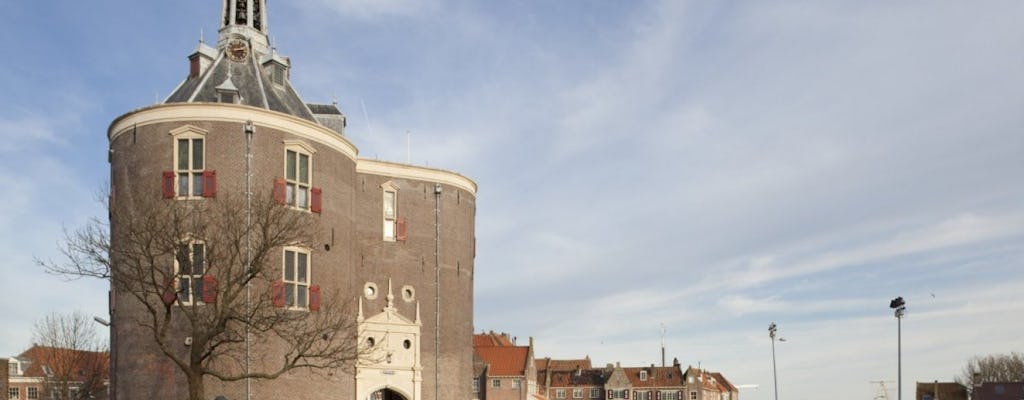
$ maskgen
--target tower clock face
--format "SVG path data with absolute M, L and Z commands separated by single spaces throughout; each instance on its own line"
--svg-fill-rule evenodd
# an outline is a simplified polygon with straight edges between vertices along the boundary
M 248 44 L 244 40 L 234 39 L 227 44 L 226 48 L 226 52 L 228 57 L 233 61 L 238 62 L 242 62 L 247 58 L 248 54 Z

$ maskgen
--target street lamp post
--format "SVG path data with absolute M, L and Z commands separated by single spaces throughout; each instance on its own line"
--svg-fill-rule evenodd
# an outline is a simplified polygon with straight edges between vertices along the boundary
M 898 297 L 890 301 L 890 308 L 894 310 L 894 314 L 898 322 L 898 381 L 897 379 L 898 387 L 898 400 L 902 400 L 902 387 L 901 364 L 901 322 L 902 318 L 905 314 L 906 304 L 902 297 Z
M 778 400 L 777 375 L 775 355 L 775 349 L 774 345 L 776 338 L 777 329 L 777 325 L 773 322 L 769 326 L 769 334 L 771 342 L 772 353 L 773 375 L 773 384 L 775 400 Z

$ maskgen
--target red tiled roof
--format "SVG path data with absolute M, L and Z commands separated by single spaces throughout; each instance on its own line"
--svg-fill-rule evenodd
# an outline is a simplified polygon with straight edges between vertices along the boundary
M 512 347 L 514 345 L 507 335 L 503 334 L 499 334 L 492 332 L 481 334 L 475 334 L 473 337 L 473 344 L 474 348 L 481 347 L 492 347 L 496 346 L 505 347 Z
M 602 386 L 605 381 L 605 371 L 602 369 L 582 369 L 584 370 L 558 371 L 552 371 L 551 376 L 551 387 L 585 387 Z
M 709 374 L 714 377 L 716 382 L 721 388 L 722 392 L 738 392 L 738 389 L 727 380 L 722 374 L 717 372 L 712 372 L 714 373 Z
M 573 371 L 577 369 L 592 369 L 591 361 L 588 357 L 584 359 L 574 359 L 558 360 L 547 358 L 534 361 L 539 372 L 548 370 L 555 371 Z
M 529 347 L 484 346 L 475 348 L 476 353 L 489 365 L 488 374 L 491 376 L 525 376 L 529 351 Z
M 683 386 L 684 380 L 682 371 L 677 367 L 655 367 L 633 368 L 622 368 L 634 388 L 651 387 L 672 387 Z M 641 372 L 646 371 L 647 375 L 646 380 L 641 380 Z
M 42 367 L 45 365 L 50 368 L 57 368 L 46 363 L 54 363 L 58 359 L 72 360 L 75 364 L 71 369 L 72 373 L 77 375 L 71 378 L 87 378 L 87 374 L 98 372 L 101 380 L 108 380 L 109 364 L 109 355 L 105 352 L 94 352 L 42 346 L 33 346 L 18 356 L 18 358 L 32 360 L 24 372 L 25 377 L 47 377 Z

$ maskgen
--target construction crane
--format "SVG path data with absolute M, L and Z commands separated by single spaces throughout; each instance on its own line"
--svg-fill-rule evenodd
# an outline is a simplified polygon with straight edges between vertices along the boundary
M 869 381 L 869 383 L 880 385 L 873 400 L 889 400 L 888 390 L 886 387 L 886 383 L 896 383 L 893 381 Z

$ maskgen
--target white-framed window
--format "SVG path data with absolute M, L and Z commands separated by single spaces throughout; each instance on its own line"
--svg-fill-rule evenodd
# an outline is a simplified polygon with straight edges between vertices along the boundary
M 474 378 L 472 381 L 472 389 L 473 393 L 479 393 L 480 389 L 480 382 L 479 378 Z
M 204 135 L 193 131 L 188 131 L 175 136 L 175 169 L 177 193 L 178 198 L 193 198 L 202 197 L 204 193 L 205 149 L 205 142 Z
M 386 241 L 395 241 L 397 238 L 397 203 L 398 189 L 391 182 L 382 185 L 382 208 L 383 230 L 383 239 Z
M 289 247 L 284 250 L 283 270 L 284 300 L 285 306 L 289 308 L 302 309 L 308 308 L 309 304 L 309 291 L 311 276 L 310 254 L 308 250 L 299 248 Z
M 573 398 L 576 399 L 582 399 L 583 397 L 583 389 L 581 388 L 574 388 L 573 391 Z
M 645 381 L 648 379 L 648 375 L 647 371 L 640 371 L 639 376 L 641 381 Z
M 175 264 L 175 277 L 177 280 L 177 295 L 179 303 L 184 305 L 195 304 L 201 304 L 203 289 L 203 278 L 206 271 L 206 247 L 204 242 L 198 241 L 190 241 L 179 244 L 176 251 Z
M 512 381 L 512 389 L 520 389 L 521 387 L 521 379 L 517 378 L 514 378 Z
M 19 371 L 18 364 L 14 362 L 10 362 L 12 363 L 9 363 L 9 376 L 15 376 L 19 375 Z
M 38 400 L 39 398 L 39 391 L 37 387 L 28 387 L 27 390 L 27 399 L 30 400 Z
M 286 192 L 286 204 L 301 209 L 310 209 L 312 173 L 312 160 L 311 155 L 312 151 L 306 146 L 294 145 L 288 145 L 285 150 L 285 170 Z
M 661 394 L 661 400 L 683 400 L 678 398 L 678 394 L 680 394 L 676 391 L 662 391 Z
M 601 393 L 601 389 L 596 387 L 595 388 L 591 388 L 590 393 L 590 398 L 595 399 L 601 398 L 600 397 Z
M 10 387 L 8 390 L 8 395 L 9 399 L 19 399 L 20 397 L 20 389 L 16 387 Z
M 501 386 L 501 380 L 499 379 L 492 379 L 491 383 L 491 387 L 494 388 L 500 388 Z
M 565 399 L 566 397 L 566 393 L 565 389 L 556 389 L 556 396 L 554 396 L 558 399 Z

